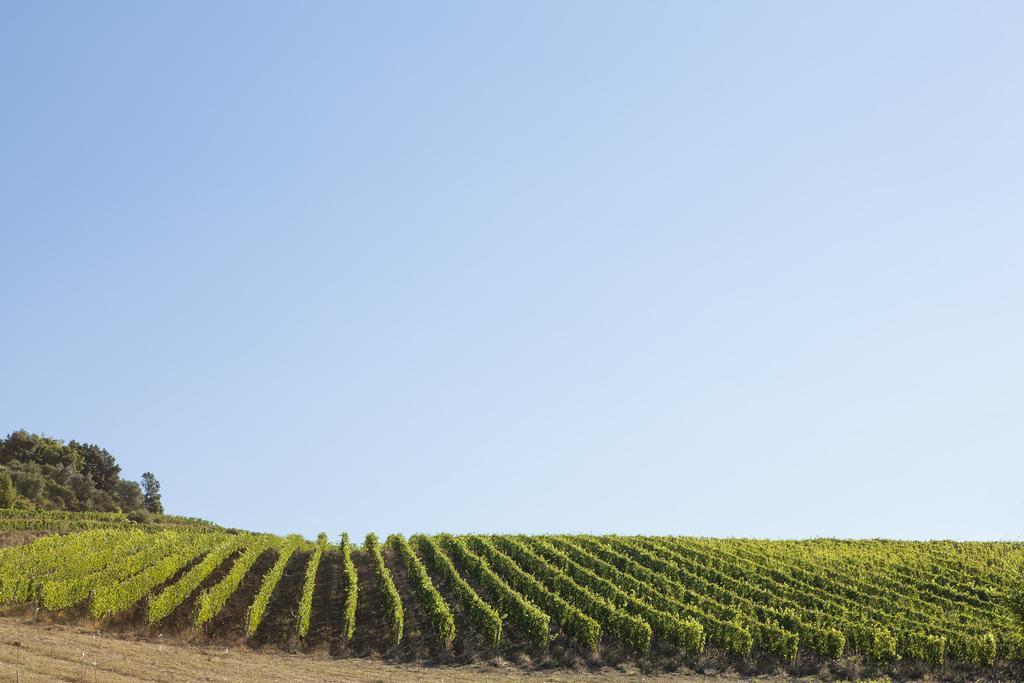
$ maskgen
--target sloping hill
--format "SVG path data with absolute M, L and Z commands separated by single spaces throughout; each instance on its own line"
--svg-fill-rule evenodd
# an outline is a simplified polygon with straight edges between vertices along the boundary
M 742 672 L 790 671 L 841 676 L 854 671 L 955 677 L 964 671 L 1021 681 L 1024 635 L 1007 603 L 1024 553 L 1022 544 L 819 540 L 801 541 L 595 536 L 392 536 L 381 546 L 372 535 L 362 547 L 341 543 L 229 531 L 205 524 L 138 525 L 87 515 L 76 532 L 46 536 L 26 545 L 0 550 L 0 599 L 10 610 L 39 605 L 62 621 L 92 621 L 98 628 L 343 656 L 455 664 L 499 658 L 528 667 L 630 665 L 653 671 L 732 669 Z

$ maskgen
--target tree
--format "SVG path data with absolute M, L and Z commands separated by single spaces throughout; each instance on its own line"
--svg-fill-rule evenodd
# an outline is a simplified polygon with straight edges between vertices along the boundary
M 73 440 L 69 442 L 68 447 L 81 454 L 83 461 L 82 473 L 90 477 L 97 488 L 112 494 L 118 481 L 121 469 L 114 457 L 105 449 L 93 444 L 81 443 Z
M 7 508 L 14 507 L 17 499 L 17 492 L 10 474 L 5 470 L 0 470 L 0 508 Z
M 159 493 L 159 484 L 153 479 L 154 486 L 148 501 L 144 498 L 142 489 L 137 482 L 130 482 L 120 478 L 120 468 L 112 455 L 100 446 L 73 440 L 66 443 L 62 440 L 31 433 L 21 428 L 0 439 L 0 470 L 5 472 L 13 483 L 16 494 L 14 504 L 18 507 L 28 505 L 42 509 L 85 511 L 111 511 L 119 508 L 126 513 L 145 510 L 147 504 L 162 509 Z M 6 479 L 0 478 L 0 507 L 11 498 L 6 493 Z
M 33 435 L 24 430 L 18 430 L 11 433 L 4 439 L 0 440 L 0 464 L 6 464 L 14 460 L 22 461 L 26 461 L 30 459 L 30 454 L 35 443 Z
M 44 503 L 43 493 L 48 483 L 54 483 L 52 479 L 43 474 L 42 466 L 35 462 L 23 462 L 13 461 L 7 465 L 16 489 L 20 496 L 34 503 Z
M 162 514 L 164 510 L 162 505 L 160 493 L 160 485 L 154 474 L 147 472 L 142 475 L 142 484 L 144 504 L 146 509 L 151 513 Z
M 140 486 L 137 482 L 124 480 L 123 479 L 118 481 L 115 487 L 114 496 L 115 501 L 122 511 L 127 512 L 135 511 L 144 509 L 145 503 L 143 493 Z
M 35 462 L 43 465 L 60 466 L 69 466 L 80 472 L 83 464 L 83 455 L 60 440 L 37 434 L 31 434 L 22 429 L 12 433 L 0 443 L 0 464 L 6 464 L 14 460 L 25 462 Z

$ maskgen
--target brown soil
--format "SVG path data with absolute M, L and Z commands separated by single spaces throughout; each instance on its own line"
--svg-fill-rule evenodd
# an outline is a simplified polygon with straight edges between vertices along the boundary
M 0 532 L 0 548 L 26 544 L 36 539 L 49 534 L 49 531 L 25 530 L 12 530 Z
M 328 551 L 322 554 L 315 580 L 309 631 L 303 645 L 306 651 L 326 647 L 327 653 L 336 656 L 340 655 L 342 647 L 342 605 L 343 595 L 342 590 L 341 559 L 340 552 Z
M 241 552 L 236 552 L 222 563 L 204 579 L 198 588 L 194 591 L 166 617 L 156 624 L 150 625 L 150 629 L 162 634 L 174 634 L 182 638 L 200 637 L 201 635 L 193 630 L 194 620 L 199 596 L 205 591 L 220 582 L 227 574 Z M 158 591 L 151 594 L 157 595 Z
M 451 661 L 451 653 L 445 649 L 434 631 L 432 622 L 422 605 L 418 595 L 414 590 L 404 563 L 397 554 L 389 552 L 386 556 L 386 561 L 403 602 L 405 629 L 403 640 L 394 656 L 398 661 L 409 662 L 433 661 L 438 662 Z
M 250 644 L 256 648 L 271 645 L 294 653 L 298 648 L 298 638 L 296 630 L 296 614 L 304 580 L 305 568 L 311 553 L 303 551 L 295 551 L 286 564 L 284 572 L 272 595 L 260 626 L 250 640 Z
M 223 641 L 241 642 L 246 636 L 245 632 L 248 608 L 252 603 L 260 587 L 263 577 L 273 565 L 277 557 L 277 551 L 269 550 L 264 552 L 243 578 L 238 587 L 225 604 L 222 610 L 204 628 L 204 635 Z
M 456 636 L 452 649 L 452 661 L 460 663 L 469 663 L 492 657 L 497 654 L 473 625 L 468 616 L 457 599 L 449 584 L 434 570 L 430 563 L 421 557 L 424 561 L 430 579 L 454 614 L 456 627 Z
M 390 637 L 379 584 L 372 569 L 369 556 L 364 552 L 352 551 L 352 558 L 357 574 L 357 614 L 355 630 L 351 641 L 347 647 L 348 653 L 361 657 L 385 656 L 392 653 L 395 647 L 390 644 Z

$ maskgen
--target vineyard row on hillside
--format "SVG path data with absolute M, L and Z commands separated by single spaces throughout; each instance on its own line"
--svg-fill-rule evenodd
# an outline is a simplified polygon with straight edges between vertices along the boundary
M 10 606 L 33 605 L 67 615 L 81 614 L 102 622 L 135 614 L 139 622 L 161 628 L 172 617 L 202 631 L 236 627 L 256 644 L 287 637 L 306 642 L 317 623 L 335 632 L 343 647 L 370 644 L 383 654 L 400 646 L 411 628 L 439 652 L 471 648 L 481 653 L 571 651 L 589 656 L 609 648 L 639 660 L 668 655 L 687 660 L 713 650 L 734 661 L 766 657 L 784 666 L 799 659 L 827 661 L 856 656 L 883 667 L 904 660 L 935 668 L 950 665 L 976 669 L 1024 662 L 1024 643 L 1020 623 L 1008 607 L 1024 552 L 1023 545 L 1007 543 L 722 540 L 678 537 L 555 536 L 391 536 L 383 544 L 371 533 L 362 547 L 352 546 L 345 535 L 335 545 L 323 534 L 315 544 L 301 538 L 231 532 L 204 525 L 132 528 L 115 515 L 65 519 L 87 527 L 74 533 L 45 536 L 24 545 L 0 549 L 0 602 Z M 290 631 L 281 634 L 282 613 Z

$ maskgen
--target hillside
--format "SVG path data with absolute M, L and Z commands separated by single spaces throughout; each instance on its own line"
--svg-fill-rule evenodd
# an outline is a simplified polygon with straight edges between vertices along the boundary
M 372 534 L 358 547 L 342 535 L 338 543 L 230 531 L 181 519 L 171 526 L 138 525 L 83 518 L 83 529 L 0 550 L 0 599 L 11 613 L 38 606 L 58 622 L 89 623 L 105 631 L 234 644 L 270 651 L 288 650 L 337 657 L 381 657 L 390 661 L 462 664 L 499 659 L 523 668 L 627 666 L 650 672 L 722 670 L 813 674 L 823 678 L 848 678 L 863 674 L 957 678 L 968 674 L 1020 681 L 1024 648 L 1020 625 L 1007 605 L 1024 553 L 1024 544 L 821 540 L 801 541 L 595 536 L 391 536 L 382 544 Z

